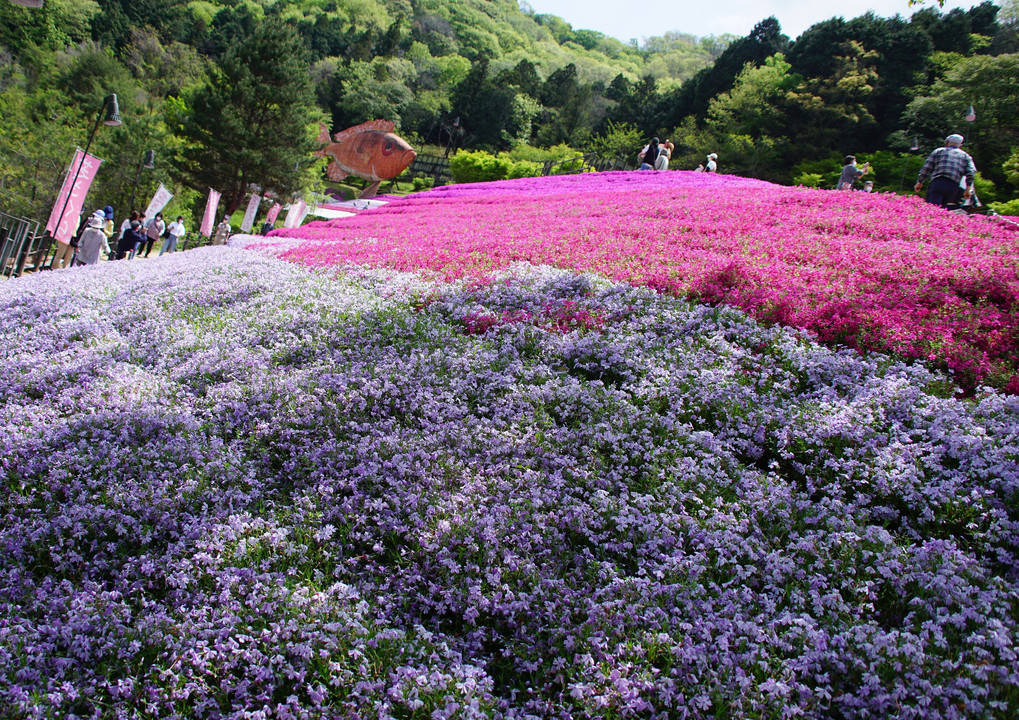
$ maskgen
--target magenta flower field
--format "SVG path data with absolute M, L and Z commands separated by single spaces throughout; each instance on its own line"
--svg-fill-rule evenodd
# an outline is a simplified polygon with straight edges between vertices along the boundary
M 361 215 L 273 233 L 279 245 L 263 245 L 286 259 L 316 267 L 355 265 L 437 272 L 442 278 L 483 277 L 520 261 L 600 274 L 610 278 L 709 303 L 740 307 L 759 320 L 806 328 L 822 341 L 887 352 L 952 370 L 958 383 L 970 393 L 982 383 L 1019 393 L 1019 316 L 1017 266 L 1019 235 L 1006 223 L 949 214 L 914 198 L 791 188 L 743 178 L 684 172 L 661 173 L 605 173 L 450 186 L 406 198 Z

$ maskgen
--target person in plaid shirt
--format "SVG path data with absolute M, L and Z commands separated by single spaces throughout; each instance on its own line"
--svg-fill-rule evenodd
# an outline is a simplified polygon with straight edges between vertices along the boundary
M 957 202 L 959 198 L 960 181 L 965 178 L 966 186 L 962 196 L 967 199 L 973 191 L 974 178 L 976 170 L 972 157 L 960 148 L 964 138 L 958 134 L 952 134 L 946 138 L 945 147 L 935 149 L 928 157 L 920 171 L 914 188 L 916 192 L 920 192 L 926 178 L 931 178 L 926 197 L 927 202 L 941 206 Z

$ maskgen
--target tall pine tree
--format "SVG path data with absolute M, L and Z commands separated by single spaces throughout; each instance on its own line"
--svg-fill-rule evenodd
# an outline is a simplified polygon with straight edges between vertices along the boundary
M 228 212 L 236 210 L 252 185 L 285 199 L 300 191 L 305 171 L 317 161 L 311 154 L 316 148 L 316 123 L 322 116 L 316 106 L 305 47 L 295 28 L 285 23 L 265 23 L 258 27 L 250 39 L 229 49 L 219 68 L 210 69 L 208 83 L 195 92 L 178 134 L 184 145 L 177 159 L 177 167 L 190 185 L 201 192 L 210 187 L 221 192 Z

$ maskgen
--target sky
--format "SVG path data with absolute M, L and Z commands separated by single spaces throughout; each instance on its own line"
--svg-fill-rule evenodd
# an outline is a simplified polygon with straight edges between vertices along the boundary
M 849 19 L 865 14 L 869 9 L 882 18 L 899 14 L 906 18 L 923 7 L 938 7 L 936 0 L 928 0 L 924 6 L 909 6 L 908 0 L 861 0 L 846 2 L 834 0 L 718 0 L 677 2 L 672 0 L 526 0 L 536 13 L 558 15 L 577 29 L 596 30 L 626 42 L 633 38 L 640 40 L 672 31 L 700 36 L 728 34 L 747 35 L 757 22 L 773 14 L 778 20 L 784 33 L 794 39 L 813 24 L 837 16 Z M 966 9 L 979 5 L 982 0 L 946 0 L 943 11 L 958 7 Z

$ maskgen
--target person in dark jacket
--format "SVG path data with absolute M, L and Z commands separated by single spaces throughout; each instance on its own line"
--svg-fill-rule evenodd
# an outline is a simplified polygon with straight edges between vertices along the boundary
M 655 136 L 646 147 L 640 152 L 640 170 L 654 170 L 659 152 L 659 139 Z
M 133 220 L 127 230 L 125 230 L 118 243 L 116 256 L 117 260 L 123 259 L 145 240 L 145 236 L 141 230 L 141 223 L 137 220 Z

